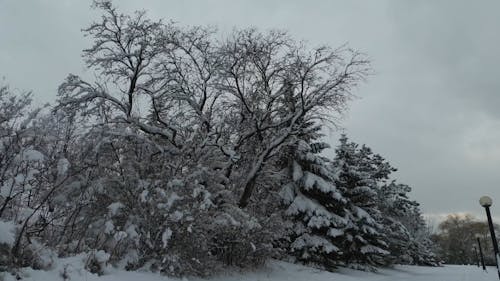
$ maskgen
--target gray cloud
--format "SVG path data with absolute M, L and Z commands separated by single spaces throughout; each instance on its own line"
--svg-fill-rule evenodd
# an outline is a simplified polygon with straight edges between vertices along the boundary
M 126 12 L 145 8 L 152 17 L 170 19 L 186 25 L 206 24 L 219 26 L 223 33 L 234 27 L 254 26 L 265 29 L 275 28 L 288 29 L 297 39 L 305 39 L 314 45 L 327 44 L 334 46 L 349 42 L 351 46 L 365 52 L 372 58 L 376 74 L 355 92 L 361 98 L 354 101 L 344 123 L 347 132 L 355 141 L 367 144 L 398 167 L 397 179 L 414 187 L 413 197 L 422 203 L 424 212 L 437 214 L 453 212 L 481 212 L 477 202 L 480 195 L 487 194 L 500 201 L 500 130 L 500 80 L 497 68 L 500 63 L 499 2 L 495 0 L 475 2 L 471 1 L 284 1 L 165 1 L 155 0 L 141 1 L 115 1 Z M 0 76 L 4 76 L 15 87 L 34 91 L 37 102 L 54 101 L 57 87 L 68 73 L 83 73 L 84 69 L 80 56 L 81 50 L 90 44 L 79 31 L 98 15 L 89 9 L 90 1 L 70 1 L 40 0 L 27 2 L 0 0 Z M 330 138 L 335 143 L 339 133 L 331 133 Z
M 390 40 L 391 45 L 385 52 L 376 54 L 381 60 L 383 71 L 362 90 L 362 96 L 374 95 L 372 99 L 366 99 L 353 104 L 350 117 L 346 124 L 349 132 L 357 139 L 372 145 L 400 168 L 398 175 L 401 180 L 410 183 L 414 188 L 414 196 L 423 203 L 424 211 L 440 213 L 466 211 L 479 214 L 481 210 L 477 203 L 479 196 L 484 193 L 500 199 L 499 185 L 500 176 L 497 170 L 500 163 L 500 121 L 498 113 L 500 81 L 496 70 L 500 59 L 500 54 L 494 50 L 500 45 L 500 37 L 496 31 L 500 21 L 495 11 L 500 8 L 500 2 L 484 2 L 480 3 L 453 1 L 424 2 L 420 1 L 393 1 L 388 6 L 388 15 L 393 28 Z M 382 91 L 378 101 L 373 101 Z

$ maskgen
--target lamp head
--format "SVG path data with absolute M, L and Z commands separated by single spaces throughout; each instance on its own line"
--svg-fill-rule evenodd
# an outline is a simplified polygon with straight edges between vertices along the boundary
M 492 199 L 488 196 L 482 196 L 479 201 L 481 206 L 486 207 L 488 207 L 492 205 Z

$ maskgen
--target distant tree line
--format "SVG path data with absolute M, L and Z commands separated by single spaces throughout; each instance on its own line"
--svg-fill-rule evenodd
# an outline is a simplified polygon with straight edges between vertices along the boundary
M 145 267 L 173 276 L 195 275 L 207 276 L 228 267 L 249 268 L 260 266 L 270 258 L 291 260 L 331 270 L 343 266 L 372 270 L 397 263 L 428 265 L 438 265 L 418 203 L 409 198 L 410 187 L 391 178 L 395 168 L 365 145 L 359 145 L 342 136 L 331 160 L 320 153 L 330 145 L 323 142 L 321 131 L 345 110 L 353 89 L 370 71 L 369 63 L 363 55 L 350 49 L 322 47 L 311 49 L 282 32 L 274 31 L 263 33 L 253 29 L 238 30 L 221 39 L 214 29 L 200 27 L 183 28 L 171 23 L 149 20 L 142 11 L 129 16 L 121 14 L 107 1 L 97 1 L 94 6 L 102 10 L 102 18 L 84 30 L 94 44 L 82 52 L 89 72 L 95 74 L 95 82 L 70 73 L 59 88 L 58 99 L 54 106 L 35 109 L 31 104 L 31 94 L 14 94 L 7 85 L 0 88 L 0 234 L 0 270 L 12 270 L 19 267 L 49 268 L 55 258 L 85 253 L 87 269 L 99 273 L 110 264 L 132 270 Z
M 495 265 L 495 260 L 491 237 L 487 221 L 480 221 L 475 217 L 469 214 L 462 215 L 452 214 L 447 217 L 444 221 L 439 224 L 437 232 L 432 235 L 432 239 L 437 247 L 435 252 L 443 262 L 450 264 L 477 264 L 479 256 L 479 248 L 477 238 L 479 238 L 482 248 L 486 265 Z M 500 230 L 500 226 L 494 223 L 495 232 L 498 236 Z

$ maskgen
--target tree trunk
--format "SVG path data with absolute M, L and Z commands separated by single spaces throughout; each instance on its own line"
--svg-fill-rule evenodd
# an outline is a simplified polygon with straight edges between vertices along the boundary
M 248 204 L 252 193 L 255 186 L 256 176 L 258 174 L 255 174 L 246 184 L 242 195 L 239 202 L 239 207 L 241 208 L 245 208 Z

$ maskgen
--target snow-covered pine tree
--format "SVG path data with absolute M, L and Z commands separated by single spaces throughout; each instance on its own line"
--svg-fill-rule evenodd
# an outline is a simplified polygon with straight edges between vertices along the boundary
M 427 226 L 421 215 L 418 202 L 409 199 L 408 194 L 411 190 L 410 186 L 393 181 L 383 186 L 379 189 L 379 207 L 383 215 L 383 219 L 382 223 L 386 226 L 385 231 L 388 238 L 389 249 L 391 253 L 388 261 L 392 263 L 427 265 L 433 266 L 438 265 L 437 259 L 432 251 L 432 243 L 426 230 Z
M 340 144 L 336 150 L 336 157 L 334 163 L 336 170 L 336 176 L 335 185 L 344 191 L 344 196 L 348 201 L 348 209 L 352 216 L 351 218 L 354 224 L 346 230 L 346 235 L 342 246 L 343 250 L 342 258 L 347 266 L 363 269 L 373 269 L 373 266 L 385 264 L 384 259 L 389 253 L 385 235 L 383 230 L 384 226 L 380 223 L 381 219 L 381 214 L 377 204 L 377 191 L 379 183 L 386 180 L 393 169 L 382 157 L 373 154 L 370 148 L 363 146 L 360 148 L 356 143 L 348 142 L 348 138 L 344 134 L 340 139 Z
M 418 202 L 411 210 L 410 215 L 404 220 L 402 222 L 406 227 L 409 231 L 412 234 L 410 238 L 408 250 L 408 254 L 412 259 L 412 264 L 420 265 L 433 266 L 439 266 L 440 263 L 436 255 L 432 250 L 435 246 L 431 239 L 430 234 L 428 227 L 423 217 Z
M 320 128 L 309 123 L 309 129 L 296 142 L 292 148 L 293 152 L 289 167 L 290 181 L 283 186 L 282 195 L 288 207 L 286 213 L 293 218 L 293 226 L 290 249 L 292 253 L 299 261 L 329 269 L 336 266 L 342 253 L 340 246 L 345 228 L 350 224 L 345 207 L 346 201 L 343 197 L 341 191 L 334 185 L 334 176 L 331 166 L 331 162 L 326 158 L 318 154 L 330 145 L 316 141 L 321 135 L 317 133 Z
M 395 181 L 381 187 L 378 191 L 379 208 L 383 214 L 381 223 L 385 225 L 384 231 L 388 239 L 388 242 L 390 254 L 387 259 L 388 263 L 412 264 L 412 259 L 408 253 L 409 244 L 408 242 L 411 238 L 411 234 L 401 221 L 410 214 L 412 209 L 416 203 L 408 198 L 407 193 L 411 190 L 409 186 L 401 184 L 397 184 Z

